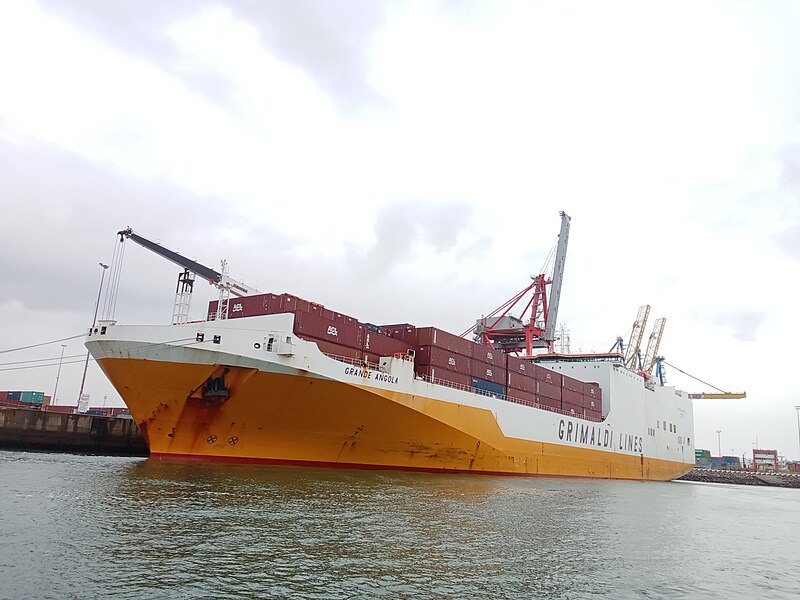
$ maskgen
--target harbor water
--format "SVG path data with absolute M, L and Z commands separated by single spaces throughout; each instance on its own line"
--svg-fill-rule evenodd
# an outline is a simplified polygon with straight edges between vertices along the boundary
M 0 598 L 314 598 L 797 598 L 800 564 L 800 490 L 681 482 L 664 483 L 442 475 L 420 473 L 181 463 L 130 458 L 0 451 Z

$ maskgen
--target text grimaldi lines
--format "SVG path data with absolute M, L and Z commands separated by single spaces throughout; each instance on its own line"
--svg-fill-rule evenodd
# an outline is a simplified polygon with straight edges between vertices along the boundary
M 578 443 L 599 448 L 639 453 L 643 452 L 643 440 L 641 436 L 619 432 L 615 439 L 614 430 L 587 423 L 562 419 L 558 423 L 558 436 L 559 440 Z

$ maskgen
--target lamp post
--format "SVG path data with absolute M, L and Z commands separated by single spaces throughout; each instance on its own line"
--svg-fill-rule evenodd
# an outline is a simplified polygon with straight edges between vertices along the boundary
M 797 413 L 798 433 L 798 438 L 800 444 L 800 405 L 796 405 L 795 408 Z
M 718 436 L 718 456 L 722 457 L 721 452 L 721 440 L 720 436 L 721 434 L 721 430 L 716 430 L 716 432 Z
M 67 344 L 61 344 L 61 348 L 62 348 L 60 356 L 57 374 L 55 382 L 54 390 L 52 399 L 52 403 L 56 405 L 57 399 L 57 391 L 60 374 L 64 353 Z
M 93 329 L 95 325 L 99 308 L 99 303 L 102 290 L 105 272 L 110 266 L 101 262 L 97 264 L 102 267 L 102 270 L 101 280 L 96 303 L 93 320 L 91 328 Z M 78 402 L 80 405 L 80 400 L 83 393 L 90 355 L 88 351 L 87 352 L 78 398 Z

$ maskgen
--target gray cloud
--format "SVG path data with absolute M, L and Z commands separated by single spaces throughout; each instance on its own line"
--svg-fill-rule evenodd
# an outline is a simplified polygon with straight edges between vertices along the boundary
M 110 262 L 113 253 L 115 232 L 129 225 L 143 234 L 186 249 L 186 254 L 213 267 L 222 251 L 218 232 L 226 227 L 241 225 L 238 216 L 219 210 L 220 199 L 195 195 L 162 181 L 143 182 L 122 177 L 51 146 L 11 144 L 0 141 L 0 178 L 3 182 L 3 234 L 0 239 L 0 296 L 4 301 L 17 300 L 33 310 L 50 310 L 55 300 L 63 310 L 85 311 L 93 304 L 100 275 L 99 261 Z M 124 287 L 129 295 L 133 309 L 170 297 L 158 285 L 159 297 L 154 295 L 152 280 L 174 281 L 178 268 L 142 250 L 140 254 L 127 251 Z
M 254 26 L 265 49 L 280 59 L 303 69 L 332 100 L 342 113 L 355 113 L 368 108 L 383 105 L 385 101 L 369 86 L 366 48 L 373 33 L 383 22 L 386 5 L 368 0 L 344 0 L 333 3 L 322 0 L 307 0 L 300 2 L 288 2 L 277 0 L 238 0 L 224 4 L 233 14 Z M 233 110 L 234 81 L 222 72 L 213 73 L 175 66 L 184 64 L 180 51 L 165 32 L 171 24 L 199 13 L 218 4 L 206 1 L 173 0 L 167 3 L 149 0 L 132 3 L 106 2 L 99 0 L 81 0 L 65 3 L 54 0 L 41 0 L 48 11 L 68 20 L 81 29 L 133 55 L 143 57 L 180 78 L 193 89 L 214 102 Z
M 729 329 L 734 339 L 740 341 L 748 342 L 756 340 L 759 328 L 765 323 L 767 316 L 766 311 L 760 310 L 742 308 L 744 309 L 732 310 L 713 314 L 707 320 L 715 324 Z
M 420 243 L 430 246 L 438 253 L 445 253 L 457 244 L 459 234 L 467 227 L 472 216 L 472 208 L 466 205 L 457 204 L 445 205 L 428 205 L 418 202 L 403 202 L 384 207 L 378 212 L 374 226 L 375 241 L 366 251 L 358 250 L 351 246 L 348 253 L 349 264 L 357 276 L 371 278 L 390 273 L 395 267 L 412 258 L 411 250 Z

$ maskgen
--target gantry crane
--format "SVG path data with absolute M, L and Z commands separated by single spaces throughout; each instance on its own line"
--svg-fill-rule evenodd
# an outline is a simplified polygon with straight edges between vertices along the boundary
M 637 316 L 632 328 L 631 334 L 624 357 L 625 361 L 625 367 L 633 371 L 638 371 L 640 366 L 641 350 L 641 344 L 644 333 L 645 326 L 651 309 L 650 305 L 642 305 L 639 309 Z
M 227 264 L 226 260 L 221 260 L 221 272 L 217 271 L 185 257 L 160 245 L 136 233 L 129 227 L 117 233 L 122 244 L 129 239 L 183 268 L 183 272 L 179 274 L 172 320 L 173 324 L 187 323 L 195 275 L 198 275 L 219 289 L 219 301 L 215 318 L 218 320 L 227 318 L 228 302 L 231 294 L 240 297 L 260 293 L 257 289 L 242 282 L 229 277 Z
M 655 320 L 654 326 L 648 340 L 644 361 L 641 367 L 641 374 L 647 379 L 651 378 L 656 361 L 657 355 L 665 325 L 666 319 L 662 317 Z
M 509 353 L 513 352 L 522 353 L 526 356 L 531 356 L 533 348 L 547 348 L 550 353 L 554 351 L 555 332 L 570 228 L 570 218 L 564 211 L 560 212 L 561 225 L 553 268 L 552 279 L 543 274 L 531 276 L 532 283 L 485 317 L 477 320 L 476 324 L 460 335 L 464 337 L 474 332 L 477 341 Z M 533 293 L 517 317 L 510 314 L 511 310 L 523 300 L 529 293 Z M 530 315 L 526 324 L 523 320 L 526 313 Z M 549 298 L 546 291 L 549 284 L 550 292 Z

